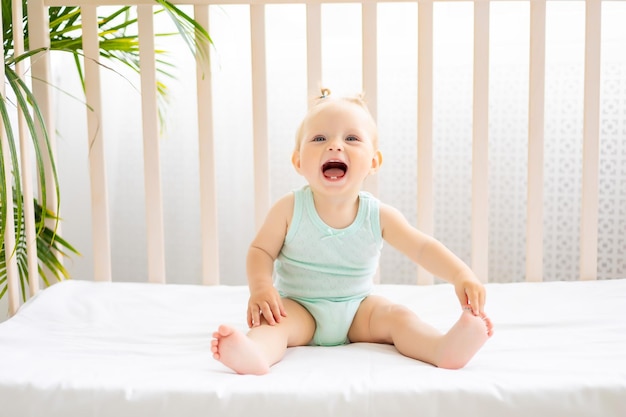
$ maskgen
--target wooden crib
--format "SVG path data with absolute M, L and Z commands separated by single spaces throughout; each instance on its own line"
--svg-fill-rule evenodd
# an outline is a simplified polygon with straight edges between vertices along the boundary
M 28 2 L 30 49 L 47 48 L 48 6 L 81 5 L 91 210 L 93 276 L 63 282 L 41 291 L 34 244 L 29 246 L 30 299 L 21 306 L 16 257 L 6 262 L 10 319 L 0 325 L 0 416 L 56 416 L 277 415 L 398 416 L 419 415 L 554 416 L 626 415 L 626 279 L 598 280 L 598 218 L 599 206 L 602 8 L 609 0 L 585 0 L 583 143 L 578 272 L 578 282 L 544 282 L 544 154 L 546 55 L 546 0 L 528 2 L 530 20 L 528 96 L 527 187 L 525 234 L 525 282 L 501 284 L 489 275 L 489 187 L 490 9 L 496 0 L 473 1 L 473 76 L 471 130 L 471 267 L 487 286 L 489 311 L 497 332 L 467 368 L 457 372 L 438 369 L 400 356 L 392 347 L 363 344 L 327 348 L 297 347 L 264 378 L 234 375 L 210 357 L 210 334 L 217 324 L 227 322 L 245 328 L 246 286 L 226 284 L 220 277 L 218 193 L 214 131 L 215 97 L 208 43 L 198 49 L 196 63 L 196 94 L 202 279 L 202 285 L 151 285 L 116 281 L 113 270 L 103 111 L 102 103 L 108 91 L 101 78 L 98 36 L 98 7 L 124 3 L 137 6 L 141 66 L 140 83 L 148 282 L 166 284 L 166 247 L 161 170 L 162 159 L 156 88 L 154 2 L 149 0 L 32 0 Z M 210 33 L 209 18 L 219 5 L 240 4 L 249 8 L 254 201 L 254 223 L 258 228 L 271 204 L 267 66 L 266 10 L 288 2 L 267 0 L 173 0 L 176 5 L 193 7 L 193 18 Z M 438 1 L 416 1 L 417 52 L 415 114 L 417 156 L 416 198 L 416 226 L 427 233 L 434 234 L 434 64 L 433 17 Z M 390 285 L 377 276 L 376 292 L 409 306 L 438 328 L 447 329 L 457 314 L 453 290 L 447 285 Z M 361 22 L 362 88 L 375 119 L 379 113 L 379 8 L 388 1 L 356 1 Z M 305 7 L 306 37 L 306 97 L 317 97 L 323 77 L 322 9 L 328 1 L 290 1 Z M 54 145 L 55 108 L 50 57 L 44 51 L 29 60 L 33 89 Z M 4 238 L 5 254 L 13 253 L 16 232 L 7 224 Z M 417 267 L 414 284 L 433 284 L 436 277 Z M 7 138 L 2 129 L 2 153 L 6 167 L 10 166 Z M 382 188 L 374 177 L 365 186 L 377 196 Z M 34 227 L 33 214 L 27 212 L 26 229 Z M 15 40 L 16 55 L 23 52 L 23 42 Z M 3 186 L 11 192 L 10 174 Z M 47 160 L 49 182 L 54 176 Z M 33 193 L 24 185 L 25 199 Z M 27 145 L 20 150 L 29 160 Z M 56 210 L 54 198 L 47 206 Z M 29 163 L 20 165 L 28 173 Z

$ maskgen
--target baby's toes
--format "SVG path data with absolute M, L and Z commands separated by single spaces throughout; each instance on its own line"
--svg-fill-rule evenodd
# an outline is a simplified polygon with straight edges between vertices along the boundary
M 493 334 L 493 325 L 491 321 L 488 317 L 484 317 L 483 319 L 485 322 L 487 329 L 489 337 L 490 336 Z

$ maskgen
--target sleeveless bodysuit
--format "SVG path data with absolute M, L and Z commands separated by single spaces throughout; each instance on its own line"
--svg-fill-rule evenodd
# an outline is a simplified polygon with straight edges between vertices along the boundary
M 322 221 L 315 209 L 311 188 L 306 186 L 294 192 L 294 214 L 284 244 L 275 262 L 275 285 L 281 296 L 295 300 L 306 308 L 316 320 L 316 329 L 313 339 L 314 344 L 327 346 L 344 344 L 348 342 L 347 334 L 360 303 L 371 291 L 373 284 L 373 277 L 377 271 L 382 243 L 379 214 L 379 201 L 367 192 L 360 192 L 359 197 L 359 208 L 355 219 L 351 225 L 342 229 L 331 228 Z

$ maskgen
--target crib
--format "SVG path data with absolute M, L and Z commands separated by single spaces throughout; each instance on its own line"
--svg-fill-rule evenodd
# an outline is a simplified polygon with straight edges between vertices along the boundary
M 7 259 L 9 319 L 0 324 L 0 416 L 237 416 L 241 415 L 360 416 L 449 416 L 463 414 L 494 416 L 626 416 L 626 278 L 618 267 L 616 276 L 598 276 L 605 251 L 624 255 L 623 236 L 607 248 L 599 245 L 602 108 L 601 59 L 604 8 L 608 4 L 623 4 L 621 0 L 585 0 L 584 5 L 584 74 L 578 87 L 582 93 L 579 228 L 575 272 L 562 279 L 546 276 L 545 219 L 546 17 L 549 0 L 526 1 L 529 20 L 526 129 L 523 276 L 516 282 L 502 282 L 490 266 L 494 244 L 490 239 L 490 146 L 490 62 L 495 58 L 490 42 L 493 0 L 466 2 L 473 12 L 471 82 L 469 217 L 467 261 L 488 289 L 487 309 L 495 325 L 495 334 L 464 370 L 443 370 L 402 356 L 391 346 L 358 343 L 328 348 L 306 346 L 289 349 L 284 359 L 265 377 L 236 375 L 210 357 L 211 332 L 222 322 L 244 329 L 248 287 L 225 276 L 220 230 L 229 227 L 219 220 L 219 204 L 238 184 L 220 188 L 218 144 L 227 139 L 216 135 L 218 90 L 209 45 L 198 49 L 194 62 L 194 117 L 198 165 L 198 260 L 200 275 L 197 283 L 179 284 L 166 266 L 167 247 L 162 170 L 168 155 L 162 149 L 156 87 L 154 4 L 151 0 L 32 0 L 28 2 L 30 50 L 47 47 L 48 7 L 81 5 L 84 59 L 86 137 L 91 241 L 91 274 L 42 288 L 37 272 L 36 248 L 29 246 L 29 300 L 21 302 L 16 259 Z M 100 64 L 98 38 L 98 7 L 122 4 L 136 5 L 141 58 L 139 113 L 142 150 L 145 235 L 146 283 L 118 279 L 115 266 L 105 132 L 109 127 L 103 104 L 109 91 Z M 416 91 L 408 118 L 415 128 L 415 156 L 410 156 L 415 213 L 405 213 L 422 231 L 437 236 L 435 198 L 437 183 L 435 156 L 437 139 L 433 103 L 437 100 L 434 32 L 436 8 L 445 1 L 347 1 L 361 26 L 358 77 L 373 116 L 382 120 L 382 80 L 390 76 L 379 72 L 385 53 L 378 45 L 385 29 L 379 19 L 386 5 L 411 4 L 414 24 L 416 64 L 412 74 Z M 268 102 L 274 91 L 268 85 L 268 9 L 297 6 L 304 26 L 302 110 L 308 97 L 317 97 L 324 78 L 324 47 L 338 40 L 324 38 L 324 7 L 340 2 L 263 0 L 173 0 L 176 5 L 188 7 L 195 20 L 211 34 L 210 19 L 223 6 L 242 6 L 249 17 L 250 116 L 253 203 L 250 234 L 260 226 L 275 196 L 273 166 L 276 162 L 269 125 Z M 393 256 L 388 267 L 377 274 L 374 292 L 406 305 L 435 327 L 445 330 L 456 320 L 459 308 L 452 288 L 418 266 L 407 282 L 389 282 L 384 275 L 396 269 Z M 61 109 L 55 105 L 54 80 L 58 79 L 48 54 L 42 52 L 29 60 L 34 92 L 49 132 L 56 132 Z M 370 177 L 365 188 L 376 195 L 385 193 L 383 179 Z M 16 232 L 7 226 L 3 240 L 6 253 L 13 253 Z M 623 205 L 617 204 L 617 235 L 624 223 Z M 2 152 L 6 167 L 10 165 L 3 129 Z M 623 188 L 617 188 L 617 201 L 624 201 Z M 626 124 L 626 109 L 618 119 Z M 9 176 L 4 188 L 12 190 Z M 53 198 L 48 207 L 58 207 Z

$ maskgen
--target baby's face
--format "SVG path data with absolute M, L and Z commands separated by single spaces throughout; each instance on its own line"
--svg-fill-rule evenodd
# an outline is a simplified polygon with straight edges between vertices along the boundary
M 375 145 L 376 127 L 369 113 L 357 104 L 339 99 L 331 99 L 316 106 L 307 117 L 302 127 L 299 147 L 294 153 L 292 160 L 297 171 L 306 178 L 313 189 L 337 192 L 345 191 L 354 192 L 359 190 L 364 180 L 369 174 L 377 169 L 381 162 L 381 156 Z

